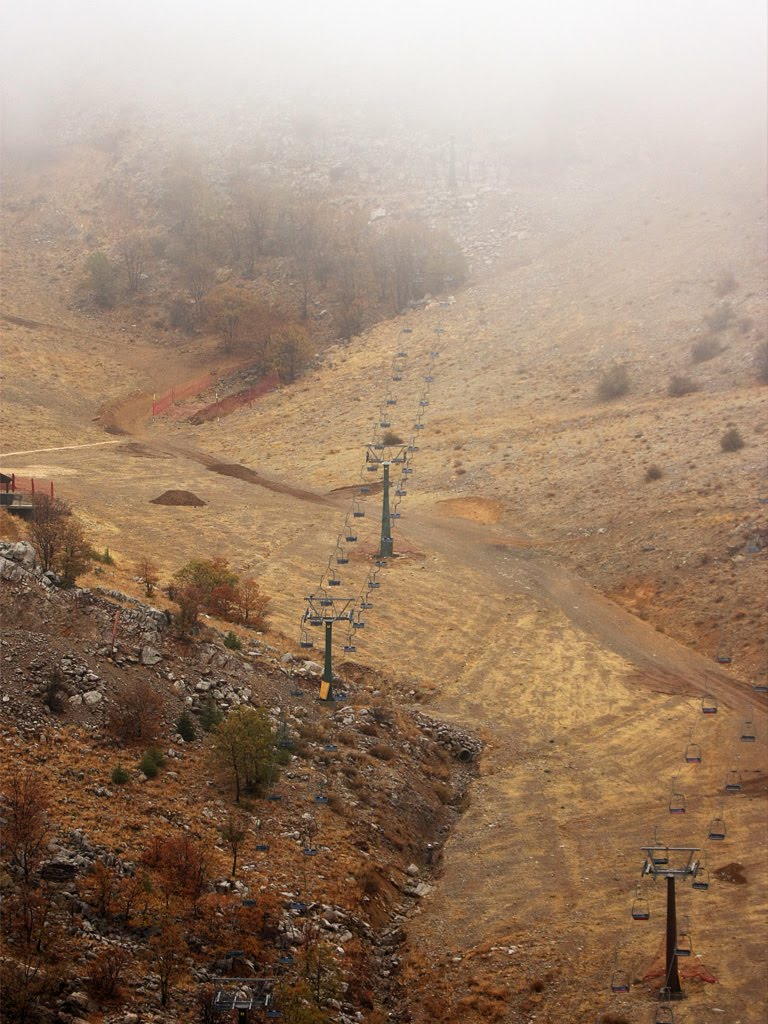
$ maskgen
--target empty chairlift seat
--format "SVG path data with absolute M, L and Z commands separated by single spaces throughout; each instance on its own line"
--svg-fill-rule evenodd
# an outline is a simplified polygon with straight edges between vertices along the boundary
M 678 936 L 675 948 L 675 955 L 679 957 L 688 957 L 692 956 L 692 941 L 690 935 L 686 933 L 683 933 Z
M 710 823 L 708 831 L 708 839 L 712 841 L 725 841 L 727 834 L 725 821 L 722 816 L 716 816 Z
M 669 803 L 669 812 L 672 814 L 684 814 L 686 811 L 686 801 L 683 793 L 673 790 Z
M 650 907 L 647 899 L 641 896 L 639 886 L 638 886 L 634 900 L 631 909 L 631 916 L 634 921 L 648 921 L 650 918 Z
M 630 991 L 630 982 L 629 975 L 624 971 L 616 970 L 612 973 L 610 985 L 612 993 L 625 993 Z
M 706 715 L 716 714 L 718 710 L 718 703 L 716 697 L 710 694 L 705 694 L 702 698 L 702 713 Z
M 754 724 L 751 720 L 746 720 L 742 726 L 740 738 L 741 742 L 756 742 L 756 734 Z
M 702 753 L 700 745 L 690 740 L 686 748 L 684 758 L 686 762 L 696 764 L 701 763 L 702 759 Z
M 699 891 L 707 891 L 709 887 L 709 873 L 708 869 L 700 867 L 693 879 L 692 884 L 692 889 Z

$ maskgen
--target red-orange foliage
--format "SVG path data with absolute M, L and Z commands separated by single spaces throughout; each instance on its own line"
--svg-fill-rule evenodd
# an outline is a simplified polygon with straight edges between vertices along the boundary
M 164 838 L 156 835 L 142 856 L 142 860 L 152 871 L 159 890 L 167 908 L 173 898 L 179 898 L 192 904 L 193 909 L 204 892 L 209 876 L 209 856 L 203 845 L 187 836 Z

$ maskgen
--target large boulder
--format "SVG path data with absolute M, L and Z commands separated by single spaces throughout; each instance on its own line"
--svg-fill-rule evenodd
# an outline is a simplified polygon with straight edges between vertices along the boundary
M 21 565 L 6 557 L 0 555 L 0 579 L 10 582 L 19 582 L 24 578 L 25 572 Z

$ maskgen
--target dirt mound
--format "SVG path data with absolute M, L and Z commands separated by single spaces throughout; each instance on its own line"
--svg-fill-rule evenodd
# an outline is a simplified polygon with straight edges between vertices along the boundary
M 208 504 L 191 492 L 184 490 L 168 490 L 156 498 L 151 500 L 151 503 L 156 504 L 170 506 L 202 507 Z
M 744 873 L 744 865 L 738 862 L 732 862 L 719 868 L 713 872 L 714 877 L 721 881 L 739 885 L 747 884 L 747 879 Z

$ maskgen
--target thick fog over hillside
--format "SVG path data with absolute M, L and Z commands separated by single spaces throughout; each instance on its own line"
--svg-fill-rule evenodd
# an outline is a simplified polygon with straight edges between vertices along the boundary
M 159 108 L 217 109 L 237 103 L 248 104 L 266 95 L 313 109 L 332 102 L 386 110 L 402 117 L 423 119 L 459 132 L 483 119 L 534 134 L 575 126 L 585 133 L 709 138 L 745 138 L 762 146 L 766 120 L 766 12 L 763 0 L 744 0 L 728 5 L 708 0 L 611 0 L 450 3 L 396 0 L 385 5 L 333 0 L 322 4 L 304 0 L 274 4 L 203 0 L 192 5 L 175 0 L 99 6 L 83 0 L 49 1 L 33 5 L 5 5 L 2 26 L 3 104 L 6 143 L 55 129 L 57 118 L 79 107 L 105 107 L 137 101 Z

